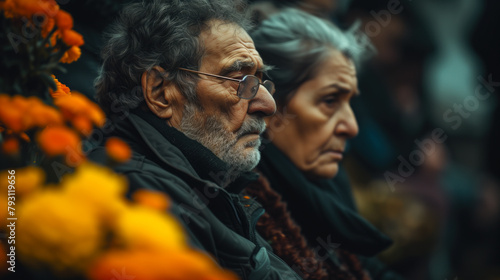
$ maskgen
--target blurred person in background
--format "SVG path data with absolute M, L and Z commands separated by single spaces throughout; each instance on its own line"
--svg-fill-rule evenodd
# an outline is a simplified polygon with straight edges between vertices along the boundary
M 490 65 L 497 65 L 490 59 L 496 56 L 491 43 L 497 41 L 491 18 L 498 18 L 493 10 L 489 10 L 490 20 L 483 20 L 484 24 L 476 29 L 473 42 L 467 40 L 481 11 L 482 1 L 465 0 L 417 1 L 354 0 L 349 11 L 343 20 L 347 23 L 359 18 L 363 20 L 363 29 L 376 48 L 378 53 L 359 75 L 359 87 L 364 94 L 353 101 L 353 108 L 357 115 L 361 133 L 352 142 L 352 152 L 345 161 L 361 214 L 395 241 L 394 245 L 380 257 L 408 279 L 496 279 L 493 250 L 498 246 L 498 207 L 499 203 L 498 184 L 485 174 L 484 169 L 493 169 L 498 159 L 490 152 L 491 164 L 482 167 L 484 136 L 480 136 L 489 124 L 488 111 L 495 98 L 475 104 L 471 101 L 480 82 L 477 78 L 480 74 L 487 80 L 488 75 L 483 74 L 476 56 L 469 47 L 473 43 L 488 51 L 483 56 Z M 477 110 L 468 112 L 458 120 L 460 108 L 465 109 L 477 104 Z M 399 176 L 396 185 L 384 175 L 389 173 Z M 434 143 L 432 133 L 437 129 L 441 136 L 440 141 Z M 496 151 L 499 144 L 495 143 L 487 151 Z M 480 88 L 483 95 L 488 93 L 488 88 Z M 499 128 L 492 126 L 493 133 Z
M 274 96 L 277 104 L 278 112 L 275 116 L 267 118 L 267 127 L 261 161 L 257 169 L 262 175 L 258 182 L 247 187 L 245 191 L 263 205 L 266 212 L 257 224 L 258 231 L 266 238 L 277 254 L 306 279 L 401 279 L 372 257 L 388 247 L 392 242 L 357 213 L 348 182 L 337 184 L 331 179 L 339 173 L 339 165 L 347 146 L 347 140 L 359 133 L 356 119 L 349 103 L 351 99 L 359 94 L 356 75 L 356 66 L 369 52 L 370 47 L 365 38 L 356 33 L 356 29 L 344 32 L 329 22 L 295 9 L 286 9 L 265 20 L 251 34 L 260 55 L 275 67 L 266 74 L 275 81 L 277 90 Z

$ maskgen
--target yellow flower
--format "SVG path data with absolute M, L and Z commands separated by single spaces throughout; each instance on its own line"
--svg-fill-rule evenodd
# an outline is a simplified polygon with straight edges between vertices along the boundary
M 107 140 L 105 145 L 108 156 L 113 160 L 119 163 L 122 163 L 128 161 L 131 157 L 132 153 L 130 148 L 124 141 L 120 139 L 115 137 L 112 137 Z
M 102 256 L 90 269 L 89 278 L 93 280 L 107 280 L 115 278 L 116 274 L 121 275 L 127 275 L 139 280 L 155 280 L 159 279 L 178 280 L 234 280 L 239 279 L 231 272 L 225 271 L 216 265 L 214 261 L 207 256 L 199 252 L 191 250 L 175 251 L 158 251 L 135 250 L 131 251 L 111 251 Z
M 60 62 L 65 63 L 71 63 L 79 59 L 81 55 L 81 50 L 80 48 L 76 46 L 72 46 L 69 50 L 65 52 L 63 56 L 60 60 Z
M 128 209 L 118 218 L 115 230 L 117 237 L 117 241 L 126 248 L 136 249 L 159 250 L 177 250 L 188 247 L 184 231 L 177 220 L 165 213 L 139 206 L 133 206 Z
M 44 267 L 48 266 L 55 271 L 80 271 L 86 268 L 90 261 L 94 258 L 101 248 L 104 237 L 95 208 L 91 205 L 75 198 L 66 196 L 62 192 L 53 190 L 46 190 L 28 197 L 19 204 L 17 209 L 16 248 L 20 258 L 30 265 Z
M 107 168 L 86 162 L 79 167 L 74 174 L 65 176 L 61 182 L 64 189 L 65 194 L 76 199 L 84 201 L 89 204 L 92 208 L 96 209 L 104 223 L 112 225 L 127 206 L 127 203 L 124 196 L 127 188 L 127 182 L 125 178 L 113 172 Z
M 16 198 L 22 198 L 38 189 L 45 181 L 45 174 L 41 168 L 33 166 L 28 166 L 23 168 L 15 169 L 15 174 L 9 174 L 7 170 L 0 172 L 0 178 L 5 178 L 5 180 L 0 180 L 0 193 L 7 195 L 8 191 L 9 181 L 7 178 L 12 177 L 14 179 L 10 181 L 14 183 Z

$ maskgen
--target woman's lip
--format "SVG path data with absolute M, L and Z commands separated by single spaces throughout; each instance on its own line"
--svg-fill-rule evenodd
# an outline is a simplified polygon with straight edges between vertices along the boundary
M 328 150 L 324 152 L 324 153 L 332 156 L 340 160 L 343 158 L 343 151 L 339 150 Z

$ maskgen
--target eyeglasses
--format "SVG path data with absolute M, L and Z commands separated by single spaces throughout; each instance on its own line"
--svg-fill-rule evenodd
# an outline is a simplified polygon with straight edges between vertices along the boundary
M 253 99 L 256 95 L 260 86 L 263 85 L 270 94 L 274 94 L 275 90 L 275 86 L 273 82 L 269 80 L 266 80 L 261 83 L 258 77 L 251 75 L 245 75 L 241 80 L 217 75 L 208 73 L 205 73 L 193 70 L 182 68 L 177 69 L 190 72 L 209 76 L 217 78 L 229 80 L 234 81 L 239 83 L 237 91 L 237 96 L 242 99 Z

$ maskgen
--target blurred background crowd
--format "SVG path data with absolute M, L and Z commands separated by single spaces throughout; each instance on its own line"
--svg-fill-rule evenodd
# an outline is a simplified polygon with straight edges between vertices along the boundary
M 497 129 L 500 121 L 500 108 L 497 93 L 500 88 L 500 37 L 497 31 L 500 26 L 500 2 L 493 0 L 320 0 L 255 1 L 249 3 L 257 21 L 287 6 L 294 6 L 320 17 L 329 19 L 343 29 L 358 23 L 360 31 L 365 33 L 373 45 L 375 53 L 371 59 L 359 68 L 358 79 L 361 95 L 353 100 L 352 104 L 360 129 L 359 135 L 349 143 L 348 155 L 343 164 L 343 172 L 336 180 L 349 179 L 360 213 L 382 231 L 394 240 L 394 245 L 378 257 L 407 279 L 500 279 L 500 174 L 500 133 Z M 80 60 L 67 66 L 68 72 L 55 75 L 71 88 L 94 98 L 93 81 L 97 75 L 102 31 L 119 10 L 124 1 L 60 1 L 61 8 L 69 11 L 75 19 L 75 28 L 86 40 Z M 95 16 L 89 17 L 89 10 Z

